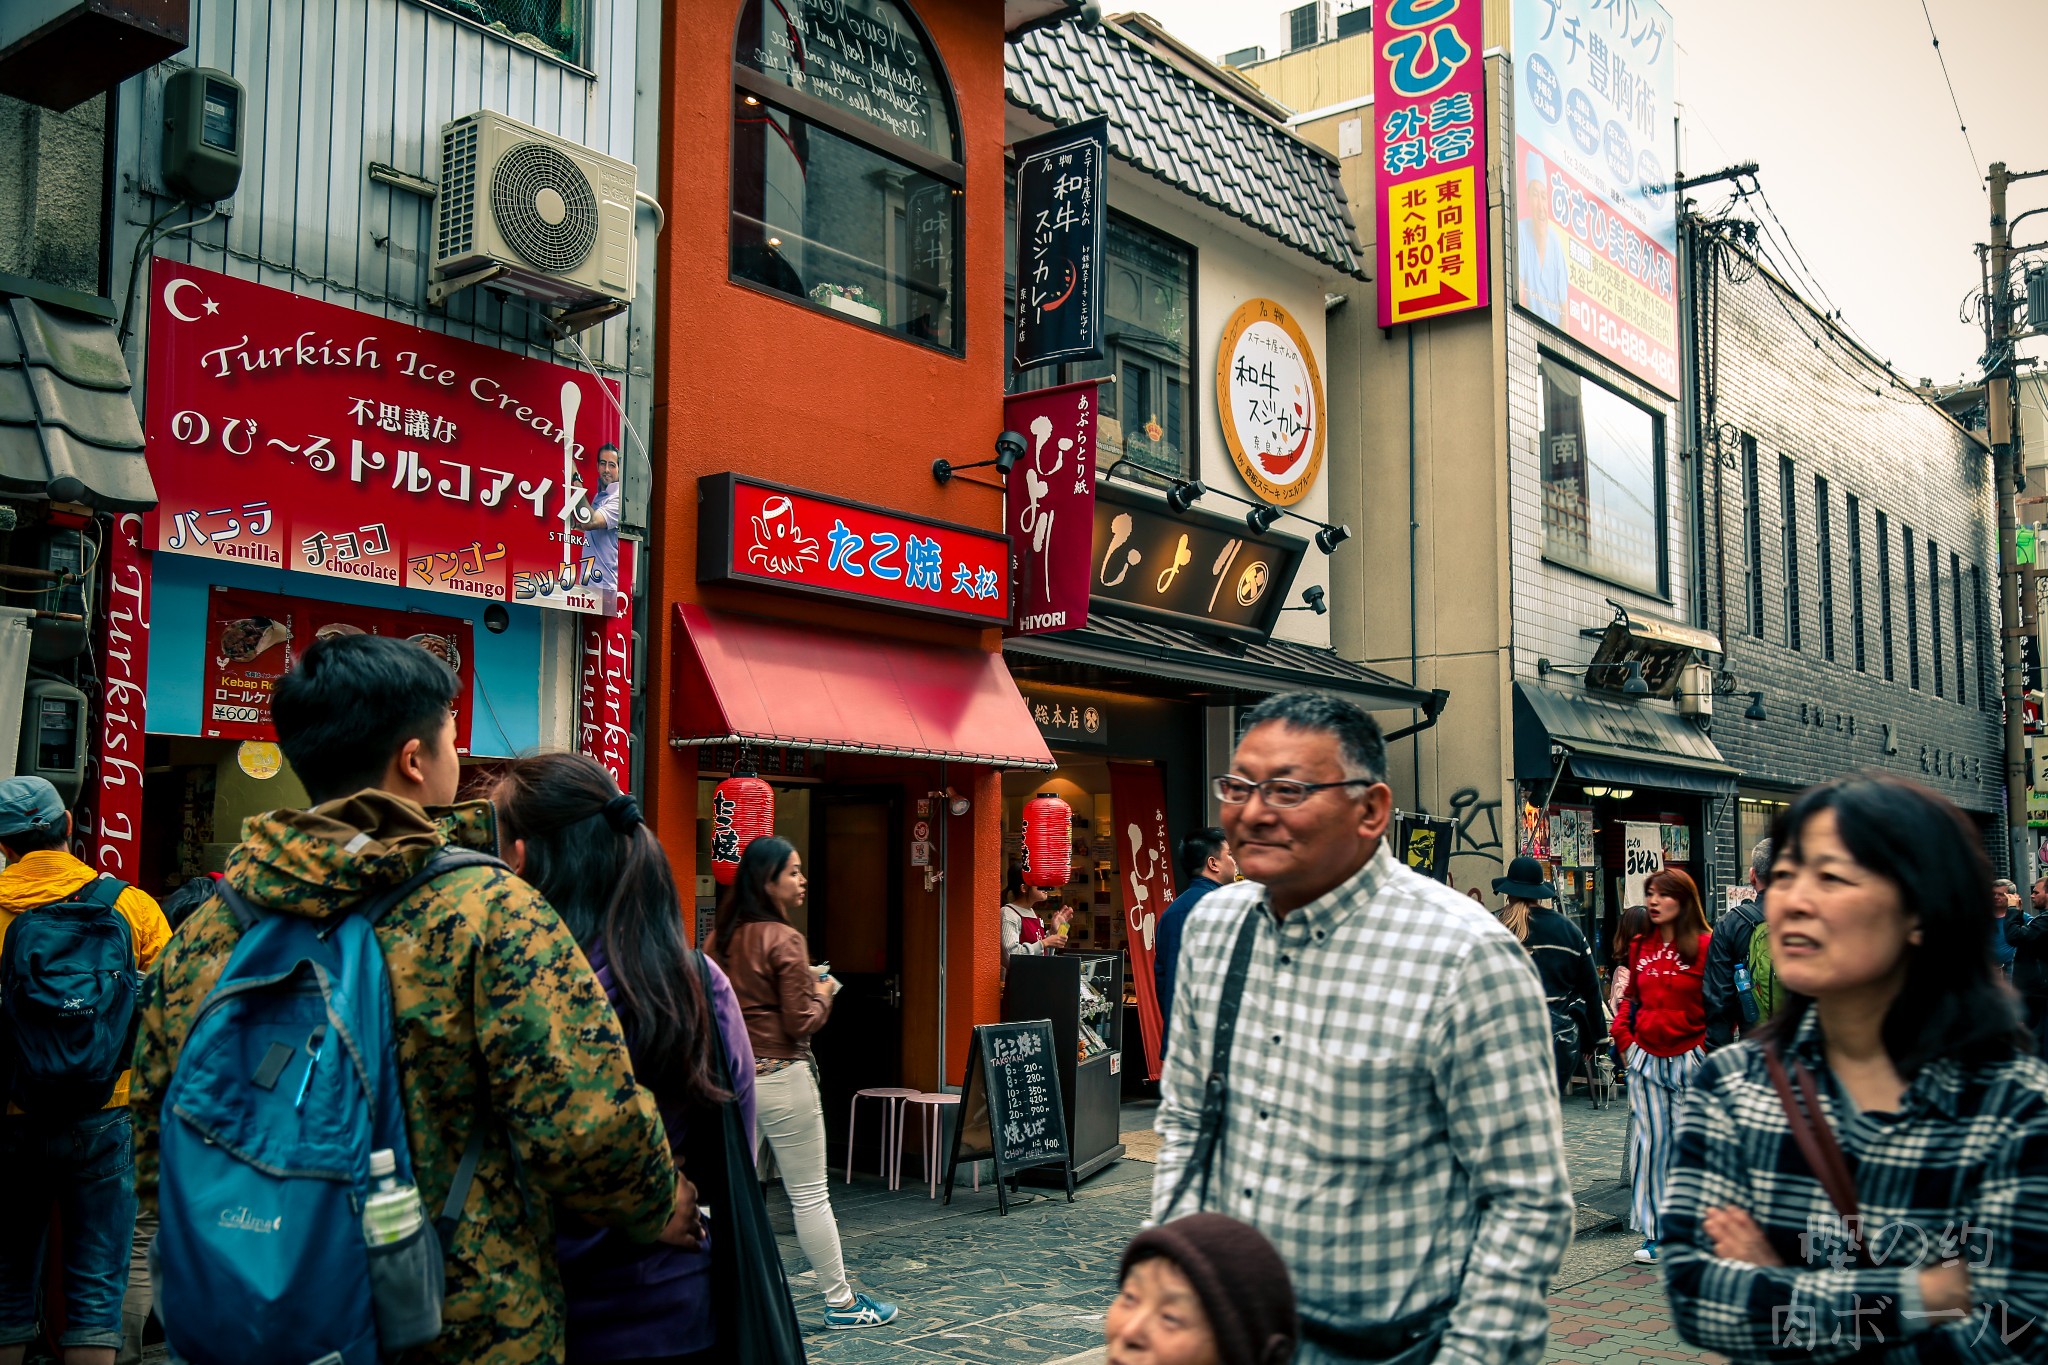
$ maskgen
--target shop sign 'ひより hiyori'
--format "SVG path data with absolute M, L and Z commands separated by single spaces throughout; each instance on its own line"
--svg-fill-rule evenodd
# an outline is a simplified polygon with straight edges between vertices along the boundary
M 599 451 L 617 445 L 619 422 L 614 387 L 590 374 L 160 258 L 154 261 L 145 438 L 161 502 L 145 542 L 155 550 L 505 602 L 609 615 L 616 607 L 617 528 L 591 528 L 591 508 L 611 491 L 618 461 L 600 462 Z

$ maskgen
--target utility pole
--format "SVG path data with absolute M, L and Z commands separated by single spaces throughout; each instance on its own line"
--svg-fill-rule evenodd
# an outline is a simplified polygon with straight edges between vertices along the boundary
M 2011 224 L 2007 215 L 2007 191 L 2012 182 L 2048 175 L 2048 171 L 2010 173 L 2004 162 L 1989 167 L 1990 242 L 1987 285 L 1985 379 L 1989 438 L 1994 462 L 1999 531 L 1999 575 L 2002 630 L 2006 800 L 2011 877 L 2027 885 L 2036 874 L 2027 819 L 2028 769 L 2024 723 L 2025 688 L 2021 638 L 2023 634 L 2015 497 L 2023 476 L 2014 384 L 2016 339 L 2012 323 Z

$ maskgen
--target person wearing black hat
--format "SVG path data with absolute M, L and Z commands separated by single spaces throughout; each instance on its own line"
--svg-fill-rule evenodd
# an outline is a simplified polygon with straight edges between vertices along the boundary
M 1536 858 L 1521 856 L 1512 860 L 1504 877 L 1493 879 L 1493 890 L 1507 899 L 1497 916 L 1522 944 L 1537 967 L 1551 1016 L 1560 1089 L 1566 1086 L 1584 1054 L 1606 1037 L 1606 1018 L 1597 974 L 1590 949 L 1580 929 L 1546 902 L 1555 899 L 1555 888 L 1545 879 L 1543 866 Z
M 1131 1241 L 1122 1257 L 1120 1290 L 1106 1317 L 1107 1365 L 1284 1365 L 1293 1359 L 1299 1334 L 1295 1300 L 1286 1266 L 1271 1243 L 1254 1227 L 1223 1215 L 1203 1211 L 1146 1229 Z

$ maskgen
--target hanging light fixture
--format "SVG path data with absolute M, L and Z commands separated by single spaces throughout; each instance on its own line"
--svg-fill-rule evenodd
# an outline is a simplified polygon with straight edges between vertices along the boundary
M 754 839 L 772 834 L 774 826 L 774 794 L 771 786 L 751 771 L 735 773 L 719 784 L 713 791 L 713 826 L 711 860 L 714 879 L 721 886 L 731 886 L 746 848 Z
M 1043 888 L 1063 887 L 1070 880 L 1073 813 L 1069 804 L 1053 793 L 1047 792 L 1038 795 L 1026 803 L 1023 815 L 1025 862 L 1022 875 L 1027 884 Z

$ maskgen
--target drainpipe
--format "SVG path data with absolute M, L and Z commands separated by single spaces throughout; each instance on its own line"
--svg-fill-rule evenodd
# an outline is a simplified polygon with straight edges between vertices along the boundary
M 1411 655 L 1410 686 L 1419 686 L 1419 632 L 1417 575 L 1419 522 L 1417 516 L 1417 453 L 1415 387 L 1415 327 L 1406 328 L 1407 348 L 1407 372 L 1408 556 Z M 1421 788 L 1420 741 L 1417 737 L 1412 746 L 1413 798 L 1418 809 L 1425 809 Z M 1396 733 L 1408 736 L 1435 724 L 1437 708 L 1425 708 L 1425 722 Z

